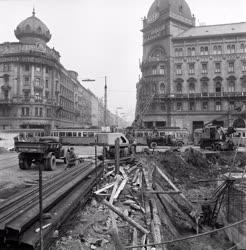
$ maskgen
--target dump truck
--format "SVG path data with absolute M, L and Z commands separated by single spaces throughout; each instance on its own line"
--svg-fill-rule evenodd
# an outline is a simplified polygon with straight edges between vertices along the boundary
M 32 140 L 28 141 L 20 141 L 16 140 L 15 143 L 15 151 L 19 153 L 18 157 L 19 159 L 19 165 L 20 169 L 26 170 L 31 168 L 32 163 L 38 164 L 42 165 L 44 170 L 53 171 L 56 166 L 56 159 L 63 159 L 66 164 L 66 150 L 63 148 L 59 138 L 57 137 L 41 137 L 36 140 L 37 141 Z

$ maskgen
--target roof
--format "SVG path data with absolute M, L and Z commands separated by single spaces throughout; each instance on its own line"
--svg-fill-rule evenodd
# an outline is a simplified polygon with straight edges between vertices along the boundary
M 217 25 L 201 26 L 193 27 L 183 32 L 174 38 L 174 39 L 179 38 L 185 38 L 200 37 L 213 36 L 217 36 L 233 34 L 246 33 L 246 22 L 241 22 L 241 23 L 221 24 Z
M 185 0 L 155 0 L 151 6 L 148 12 L 148 18 L 152 16 L 156 11 L 164 12 L 169 10 L 176 14 L 184 17 L 190 19 L 192 18 L 191 12 L 189 7 Z

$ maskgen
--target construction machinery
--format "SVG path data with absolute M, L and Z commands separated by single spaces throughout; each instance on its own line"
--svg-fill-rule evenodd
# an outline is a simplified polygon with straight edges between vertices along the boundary
M 41 137 L 36 141 L 20 141 L 16 140 L 15 143 L 15 151 L 19 153 L 18 157 L 19 159 L 19 165 L 20 169 L 26 170 L 31 168 L 32 163 L 36 163 L 41 164 L 44 166 L 44 170 L 48 170 L 49 171 L 53 170 L 56 166 L 56 159 L 63 159 L 66 163 L 65 150 L 63 147 L 58 137 Z
M 237 117 L 239 117 L 245 114 L 245 106 L 243 105 L 241 106 L 236 108 L 228 111 L 227 113 L 220 116 L 216 119 L 214 119 L 204 124 L 204 125 L 200 132 L 199 141 L 200 148 L 205 149 L 205 148 L 214 150 L 215 151 L 227 151 L 234 150 L 236 147 L 231 137 L 232 134 L 236 132 L 235 128 L 233 127 L 223 128 L 220 124 L 216 124 L 217 120 L 229 116 L 234 113 Z

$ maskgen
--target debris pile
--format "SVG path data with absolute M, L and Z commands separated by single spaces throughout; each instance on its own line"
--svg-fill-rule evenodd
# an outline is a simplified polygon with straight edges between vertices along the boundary
M 72 223 L 71 230 L 67 230 L 61 240 L 57 241 L 55 249 L 67 250 L 66 246 L 71 240 L 80 241 L 81 249 L 122 249 L 126 248 L 141 249 L 150 249 L 152 248 L 133 248 L 133 246 L 152 245 L 153 249 L 176 250 L 197 250 L 213 249 L 220 250 L 225 249 L 224 247 L 231 246 L 225 238 L 225 234 L 221 233 L 216 235 L 176 242 L 173 240 L 189 235 L 193 235 L 202 230 L 199 225 L 200 207 L 200 201 L 209 196 L 214 187 L 214 183 L 209 186 L 206 182 L 201 185 L 195 182 L 200 179 L 215 178 L 222 170 L 218 163 L 218 159 L 205 158 L 199 152 L 189 149 L 183 153 L 171 151 L 167 151 L 163 153 L 157 152 L 152 153 L 147 151 L 137 156 L 137 163 L 121 165 L 117 172 L 114 165 L 106 165 L 104 175 L 94 192 L 94 195 L 90 203 L 82 211 L 78 212 L 75 218 L 76 223 Z M 169 243 L 157 245 L 159 243 L 169 241 Z

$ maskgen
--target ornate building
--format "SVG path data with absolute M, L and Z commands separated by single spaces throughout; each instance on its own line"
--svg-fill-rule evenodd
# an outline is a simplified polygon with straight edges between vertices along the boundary
M 228 111 L 246 103 L 246 23 L 239 23 L 205 26 L 195 26 L 195 19 L 192 15 L 189 7 L 185 0 L 155 0 L 143 22 L 143 57 L 140 67 L 143 75 L 137 84 L 137 95 L 136 118 L 140 126 L 150 128 L 159 127 L 176 127 L 187 128 L 191 131 L 196 128 L 202 127 L 204 123 L 216 119 L 221 125 L 226 126 L 230 125 L 245 126 L 244 117 L 238 117 L 236 111 L 229 114 Z
M 15 30 L 15 35 L 20 42 L 9 42 L 0 44 L 0 129 L 39 128 L 69 127 L 74 126 L 99 125 L 93 123 L 91 114 L 92 100 L 92 96 L 91 92 L 84 88 L 77 79 L 78 75 L 75 71 L 67 70 L 61 65 L 59 52 L 54 49 L 49 48 L 47 44 L 51 38 L 50 32 L 46 25 L 39 19 L 35 15 L 33 10 L 33 15 L 20 23 Z

